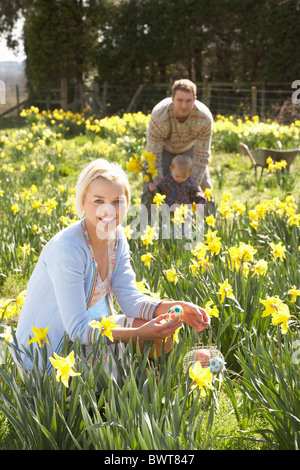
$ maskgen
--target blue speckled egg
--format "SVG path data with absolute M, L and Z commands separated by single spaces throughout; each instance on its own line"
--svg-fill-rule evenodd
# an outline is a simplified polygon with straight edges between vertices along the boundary
M 211 358 L 207 365 L 208 368 L 210 368 L 210 372 L 214 374 L 217 374 L 221 372 L 223 368 L 224 364 L 224 362 L 222 358 L 218 357 L 215 357 Z

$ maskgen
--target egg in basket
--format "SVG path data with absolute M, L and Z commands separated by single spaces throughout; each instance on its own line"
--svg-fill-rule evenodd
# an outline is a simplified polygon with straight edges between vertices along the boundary
M 223 370 L 225 366 L 225 362 L 222 353 L 218 350 L 216 346 L 212 344 L 212 335 L 211 324 L 207 323 L 208 327 L 209 339 L 209 345 L 204 345 L 200 342 L 198 333 L 198 343 L 192 347 L 189 351 L 185 356 L 183 360 L 183 367 L 185 371 L 189 369 L 189 367 L 194 365 L 195 363 L 200 362 L 202 368 L 209 368 L 211 373 L 215 375 L 219 374 Z

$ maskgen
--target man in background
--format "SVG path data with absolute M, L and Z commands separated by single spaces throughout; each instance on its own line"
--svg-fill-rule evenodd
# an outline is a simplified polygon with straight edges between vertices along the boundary
M 211 152 L 211 144 L 213 120 L 211 112 L 204 104 L 197 100 L 197 92 L 196 85 L 189 80 L 185 79 L 174 81 L 171 97 L 166 98 L 157 104 L 154 108 L 152 112 L 146 136 L 146 150 L 153 153 L 156 158 L 156 163 L 157 175 L 153 182 L 157 184 L 165 176 L 169 173 L 169 169 L 173 158 L 178 154 L 184 154 L 190 156 L 193 160 L 193 167 L 191 176 L 196 179 L 199 185 L 204 192 L 206 188 L 212 189 L 212 185 L 208 165 Z M 149 203 L 151 196 L 148 192 L 147 185 L 144 185 L 144 189 L 142 197 L 142 203 L 149 207 Z M 209 212 L 214 212 L 214 204 L 212 200 Z

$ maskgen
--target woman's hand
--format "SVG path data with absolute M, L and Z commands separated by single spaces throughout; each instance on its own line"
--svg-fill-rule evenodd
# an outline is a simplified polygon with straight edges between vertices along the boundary
M 192 327 L 196 329 L 197 332 L 200 332 L 206 328 L 207 328 L 210 323 L 210 318 L 205 309 L 191 303 L 185 302 L 178 302 L 177 304 L 182 306 L 184 312 L 183 316 L 183 320 Z
M 162 320 L 166 320 L 166 313 L 165 313 L 149 321 L 144 323 L 143 325 L 138 328 L 138 334 L 140 339 L 144 341 L 153 340 L 160 340 L 164 339 L 173 335 L 177 329 L 181 327 L 183 322 L 179 317 L 167 322 Z
M 180 305 L 183 309 L 184 313 L 183 314 L 183 321 L 192 327 L 195 328 L 197 332 L 200 332 L 206 328 L 207 328 L 210 323 L 210 318 L 206 311 L 202 308 L 194 304 L 188 302 L 180 301 L 162 301 L 158 306 L 155 311 L 155 316 L 161 315 L 162 313 L 166 313 L 172 307 L 176 305 Z

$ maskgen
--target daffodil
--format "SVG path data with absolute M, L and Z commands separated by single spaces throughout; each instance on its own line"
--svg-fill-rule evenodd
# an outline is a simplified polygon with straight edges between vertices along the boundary
M 277 312 L 280 307 L 283 303 L 283 301 L 277 296 L 271 296 L 273 297 L 269 297 L 264 300 L 260 299 L 260 301 L 265 307 L 265 309 L 263 313 L 262 312 L 262 317 L 265 317 L 273 314 Z
M 214 316 L 215 317 L 219 317 L 219 312 L 218 308 L 215 305 L 214 306 L 212 301 L 208 301 L 205 305 L 204 308 L 210 317 Z
M 243 261 L 251 261 L 253 258 L 254 254 L 258 251 L 249 244 L 245 244 L 244 242 L 241 242 L 239 246 L 239 250 L 240 256 Z
M 166 272 L 166 276 L 168 281 L 174 283 L 176 285 L 178 281 L 179 274 L 177 273 L 175 269 L 171 268 L 173 269 L 168 269 Z
M 141 235 L 141 239 L 144 245 L 145 245 L 148 247 L 149 244 L 153 244 L 153 240 L 156 236 L 156 232 L 154 228 L 149 225 L 145 228 L 143 235 Z
M 222 201 L 224 202 L 221 202 L 218 208 L 218 211 L 224 220 L 230 219 L 233 216 L 231 207 L 227 201 Z
M 151 293 L 149 289 L 147 287 L 145 283 L 145 280 L 144 279 L 140 281 L 135 281 L 136 283 L 136 285 L 140 292 L 145 293 L 143 294 L 148 294 L 150 295 Z
M 10 342 L 12 338 L 12 334 L 11 327 L 6 327 L 3 332 L 3 333 L 0 334 L 0 336 L 4 342 L 4 344 L 6 347 L 9 345 L 5 344 Z
M 163 204 L 163 202 L 166 197 L 166 195 L 163 195 L 159 193 L 156 193 L 156 194 L 153 199 L 153 203 L 155 203 L 157 207 L 158 207 Z
M 282 262 L 283 261 L 285 257 L 286 247 L 280 241 L 277 245 L 273 242 L 271 242 L 270 245 L 272 249 L 272 253 L 275 259 L 279 258 Z
M 231 199 L 231 195 L 230 191 L 228 191 L 222 194 L 222 200 L 225 201 L 229 201 Z
M 50 344 L 48 339 L 47 338 L 47 334 L 50 327 L 44 328 L 37 328 L 33 326 L 32 328 L 32 332 L 33 332 L 35 336 L 28 341 L 27 344 L 30 344 L 37 341 L 40 348 L 44 346 L 45 343 Z
M 263 276 L 267 273 L 268 265 L 267 261 L 266 261 L 262 259 L 260 260 L 258 260 L 251 268 L 252 272 L 258 276 Z
M 13 204 L 11 207 L 12 212 L 13 210 L 14 215 L 20 210 L 18 204 Z
M 276 326 L 277 325 L 281 325 L 281 330 L 282 334 L 286 334 L 288 330 L 288 324 L 291 318 L 291 317 L 288 306 L 286 304 L 282 304 L 279 310 L 276 312 L 272 314 L 272 318 L 271 323 Z
M 182 327 L 181 327 L 177 329 L 176 330 L 174 334 L 173 333 L 173 338 L 174 342 L 178 344 L 179 342 L 179 332 Z
M 205 244 L 200 242 L 200 243 L 197 244 L 195 248 L 191 250 L 191 252 L 195 257 L 196 255 L 197 261 L 198 259 L 202 259 L 205 257 L 208 250 L 208 246 Z
M 196 276 L 199 270 L 200 266 L 199 262 L 197 260 L 193 259 L 192 258 L 191 263 L 189 266 L 189 269 L 194 277 L 195 276 Z
M 71 351 L 71 352 L 66 358 L 58 356 L 56 353 L 53 353 L 54 357 L 50 357 L 49 359 L 53 366 L 56 370 L 56 379 L 59 383 L 60 380 L 67 388 L 69 385 L 69 377 L 77 376 L 81 374 L 75 372 L 74 365 L 75 365 L 74 352 L 75 351 Z
M 298 228 L 300 225 L 300 214 L 295 214 L 291 216 L 290 215 L 288 222 L 290 226 L 296 225 Z
M 223 303 L 225 299 L 225 297 L 230 298 L 235 298 L 233 294 L 232 288 L 230 284 L 229 285 L 228 280 L 227 278 L 224 282 L 219 284 L 220 288 L 217 294 L 221 295 L 221 303 Z
M 126 166 L 127 171 L 130 171 L 136 173 L 140 173 L 142 170 L 142 166 L 138 159 L 138 158 L 136 155 L 132 157 L 131 156 Z
M 141 260 L 143 261 L 145 266 L 150 268 L 151 261 L 154 259 L 153 255 L 151 253 L 147 253 L 141 256 Z
M 211 253 L 214 254 L 218 254 L 220 251 L 222 246 L 221 239 L 219 237 L 215 237 L 207 246 Z
M 216 220 L 214 216 L 212 215 L 208 216 L 207 215 L 206 219 L 205 219 L 208 226 L 214 227 L 216 223 Z
M 184 223 L 186 218 L 187 218 L 189 210 L 188 205 L 184 204 L 179 205 L 181 206 L 175 208 L 174 215 L 173 219 L 172 220 L 175 224 L 180 225 Z
M 134 231 L 130 226 L 131 225 L 127 225 L 124 229 L 124 232 L 126 236 L 126 238 L 130 240 L 131 239 L 131 235 L 135 232 Z
M 296 302 L 297 296 L 300 296 L 300 291 L 298 288 L 297 290 L 295 286 L 291 286 L 293 287 L 287 291 L 289 292 L 286 292 L 290 295 L 292 295 L 291 302 L 294 303 Z
M 207 249 L 211 251 L 210 252 L 214 254 L 218 254 L 220 251 L 222 246 L 221 239 L 221 238 L 216 236 L 217 231 L 213 232 L 209 229 L 209 230 L 206 236 L 206 241 Z
M 213 390 L 214 388 L 211 383 L 213 379 L 213 374 L 211 373 L 209 368 L 202 368 L 200 361 L 197 361 L 194 365 L 190 367 L 189 371 L 189 375 L 190 377 L 193 381 L 191 385 L 192 390 L 193 389 L 198 386 L 199 387 L 200 387 L 201 392 L 201 396 L 205 396 L 206 394 L 206 388 L 212 389 Z
M 26 296 L 26 290 L 24 290 L 20 292 L 17 297 L 16 300 L 17 303 L 20 308 L 22 307 Z
M 246 206 L 242 203 L 241 203 L 234 201 L 231 203 L 231 207 L 236 214 L 240 214 L 240 215 L 244 214 L 246 210 Z
M 210 201 L 211 201 L 212 197 L 212 189 L 208 188 L 207 188 L 204 190 L 204 194 L 207 200 Z
M 100 333 L 102 336 L 106 336 L 111 342 L 114 342 L 114 339 L 112 335 L 112 329 L 120 327 L 120 325 L 116 325 L 113 317 L 106 317 L 104 314 L 100 322 L 98 320 L 94 320 L 89 323 L 90 326 L 95 329 L 99 329 Z
M 28 245 L 25 244 L 24 245 L 19 247 L 22 251 L 23 252 L 23 256 L 30 254 L 31 250 L 31 249 L 30 245 L 26 244 Z

